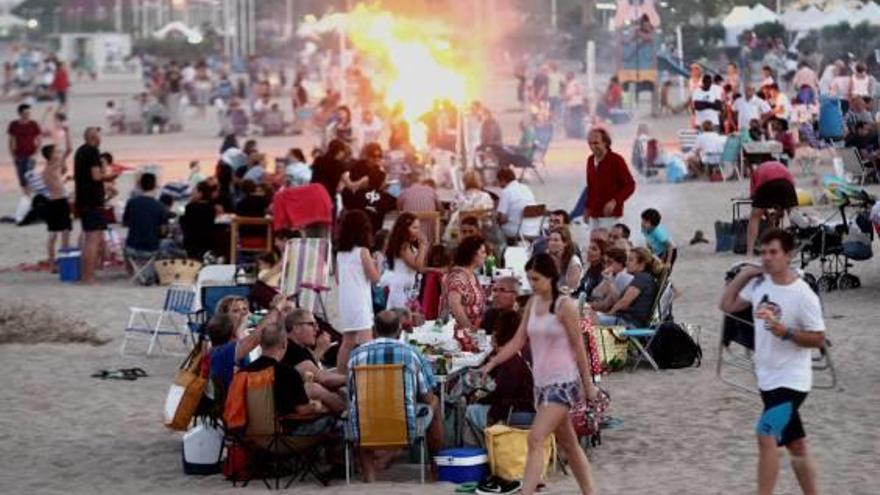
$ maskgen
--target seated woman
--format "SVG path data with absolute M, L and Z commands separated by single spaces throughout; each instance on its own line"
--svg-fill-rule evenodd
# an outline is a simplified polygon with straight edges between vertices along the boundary
M 557 269 L 562 276 L 560 278 L 560 289 L 567 288 L 564 292 L 568 292 L 577 287 L 581 279 L 583 272 L 583 266 L 580 258 L 576 255 L 575 244 L 567 227 L 560 227 L 552 229 L 548 237 L 547 250 L 556 264 Z
M 471 169 L 463 174 L 462 179 L 464 190 L 456 195 L 452 203 L 452 212 L 446 229 L 443 236 L 444 242 L 450 244 L 456 241 L 460 238 L 460 234 L 459 230 L 462 212 L 490 210 L 494 210 L 495 204 L 492 198 L 483 188 L 482 181 L 479 174 L 476 170 Z
M 639 247 L 630 251 L 627 261 L 627 270 L 633 277 L 620 299 L 606 312 L 597 313 L 597 320 L 600 325 L 607 326 L 615 326 L 622 325 L 628 328 L 637 328 L 649 326 L 651 320 L 655 298 L 659 289 L 656 277 L 663 269 L 663 264 L 644 247 Z
M 590 303 L 591 307 L 596 311 L 609 311 L 619 300 L 634 277 L 626 271 L 627 257 L 627 250 L 617 247 L 610 247 L 605 255 L 605 269 L 602 274 L 604 280 L 593 290 L 594 301 Z
M 241 298 L 230 296 L 221 301 L 218 305 L 218 311 L 206 325 L 206 331 L 211 342 L 209 377 L 214 385 L 214 399 L 222 401 L 228 388 L 232 381 L 235 370 L 246 365 L 250 362 L 250 354 L 259 344 L 263 328 L 268 325 L 277 323 L 281 309 L 276 305 L 252 332 L 240 331 L 246 326 L 248 311 L 241 303 Z
M 584 293 L 589 302 L 593 297 L 592 293 L 602 280 L 602 273 L 604 269 L 604 255 L 608 244 L 607 240 L 597 236 L 596 238 L 592 238 L 586 254 L 586 269 L 576 289 L 572 296 L 577 297 Z M 593 229 L 591 236 L 595 233 L 597 229 Z
M 485 307 L 485 294 L 476 275 L 476 271 L 483 265 L 486 257 L 486 250 L 485 241 L 478 236 L 464 238 L 459 245 L 454 258 L 454 265 L 446 276 L 444 282 L 446 293 L 446 306 L 449 310 L 450 314 L 455 320 L 455 327 L 456 337 L 464 343 L 471 341 L 467 333 L 480 328 L 481 321 Z
M 533 380 L 530 366 L 523 352 L 518 352 L 515 356 L 491 371 L 489 375 L 495 382 L 495 389 L 476 403 L 468 405 L 465 414 L 466 426 L 463 439 L 466 444 L 484 446 L 484 429 L 493 424 L 507 421 L 513 414 L 524 415 L 534 414 Z M 492 334 L 493 349 L 487 360 L 511 340 L 516 333 L 520 323 L 520 316 L 516 310 L 504 310 L 498 317 L 496 326 Z

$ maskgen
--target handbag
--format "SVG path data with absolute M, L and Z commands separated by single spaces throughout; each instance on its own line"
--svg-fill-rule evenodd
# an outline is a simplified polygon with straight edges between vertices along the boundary
M 600 429 L 600 424 L 605 413 L 610 405 L 610 395 L 604 390 L 599 387 L 598 398 L 594 401 L 590 401 L 585 398 L 580 399 L 569 412 L 570 419 L 574 429 L 578 437 L 595 437 L 598 441 L 598 436 Z
M 484 432 L 490 467 L 492 474 L 506 480 L 518 480 L 523 479 L 528 449 L 527 441 L 529 430 L 525 429 L 515 428 L 501 424 L 496 424 L 485 429 Z M 545 439 L 543 460 L 542 477 L 546 476 L 548 470 L 556 455 L 556 447 L 555 436 L 551 435 Z
M 603 370 L 614 371 L 622 369 L 626 362 L 629 345 L 627 339 L 618 336 L 618 332 L 625 330 L 625 327 L 596 326 L 594 331 L 598 332 L 599 337 L 598 342 L 599 362 L 601 363 Z
M 207 343 L 204 339 L 200 339 L 182 363 L 174 380 L 169 389 L 166 399 L 164 411 L 164 422 L 165 426 L 174 430 L 185 431 L 189 425 L 199 405 L 207 385 L 207 380 L 202 371 L 202 362 L 207 354 Z

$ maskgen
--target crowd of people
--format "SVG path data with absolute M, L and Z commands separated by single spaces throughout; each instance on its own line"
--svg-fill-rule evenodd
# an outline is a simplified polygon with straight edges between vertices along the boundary
M 477 102 L 468 111 L 474 118 L 475 151 L 492 151 L 499 163 L 490 189 L 477 169 L 466 170 L 454 198 L 443 200 L 434 170 L 416 150 L 399 110 L 377 107 L 366 76 L 353 67 L 346 76 L 358 87 L 356 104 L 345 106 L 334 89 L 315 105 L 321 144 L 309 153 L 295 147 L 273 164 L 251 131 L 252 125 L 270 128 L 279 105 L 270 102 L 274 86 L 256 70 L 238 89 L 222 71 L 212 72 L 207 63 L 170 63 L 149 68 L 147 91 L 139 96 L 144 130 L 179 131 L 185 100 L 203 111 L 212 101 L 219 108 L 221 143 L 213 173 L 203 174 L 196 161 L 184 181 L 162 184 L 154 172 L 141 170 L 119 220 L 128 229 L 121 255 L 131 261 L 183 256 L 210 263 L 231 258 L 240 247 L 230 242 L 229 217 L 266 219 L 275 243 L 251 261 L 259 267 L 257 281 L 279 291 L 286 242 L 318 225 L 332 242 L 337 306 L 333 322 L 275 297 L 258 323 L 250 316 L 251 302 L 238 296 L 224 299 L 204 327 L 211 343 L 209 376 L 219 411 L 242 402 L 242 383 L 249 374 L 273 373 L 274 415 L 308 417 L 292 425 L 289 433 L 339 443 L 334 419 L 342 413 L 357 424 L 356 369 L 364 365 L 402 365 L 408 427 L 422 428 L 431 453 L 442 448 L 444 423 L 434 368 L 420 350 L 400 337 L 426 320 L 451 320 L 460 349 L 478 351 L 481 331 L 493 341 L 479 369 L 495 380 L 496 390 L 466 407 L 467 441 L 480 445 L 483 429 L 518 412 L 529 416 L 528 456 L 521 485 L 491 479 L 487 493 L 535 493 L 541 483 L 543 441 L 553 433 L 583 493 L 596 493 L 590 467 L 568 418 L 571 409 L 598 396 L 582 338 L 576 297 L 584 298 L 587 312 L 600 325 L 640 328 L 651 326 L 658 296 L 676 263 L 678 251 L 656 208 L 642 210 L 639 226 L 623 223 L 625 205 L 637 187 L 626 160 L 612 148 L 612 135 L 603 127 L 584 128 L 584 91 L 571 73 L 564 77 L 553 63 L 542 66 L 530 83 L 523 74 L 519 97 L 539 107 L 523 122 L 521 148 L 505 147 L 500 126 L 489 109 Z M 42 209 L 48 228 L 48 266 L 52 265 L 58 240 L 69 247 L 73 213 L 82 224 L 82 283 L 92 283 L 110 248 L 105 235 L 113 218 L 107 202 L 119 194 L 114 183 L 121 170 L 101 145 L 101 129 L 88 126 L 81 146 L 73 151 L 60 96 L 50 132 L 31 119 L 31 107 L 23 103 L 9 128 L 10 148 L 22 190 L 46 200 Z M 773 282 L 761 287 L 757 270 L 742 274 L 726 293 L 722 305 L 730 313 L 752 300 L 759 320 L 775 337 L 761 333 L 756 358 L 767 411 L 781 403 L 793 404 L 793 413 L 781 424 L 768 412 L 759 431 L 763 486 L 773 486 L 775 442 L 788 446 L 799 463 L 796 469 L 803 487 L 815 482 L 815 473 L 796 411 L 810 387 L 804 379 L 803 352 L 821 345 L 821 311 L 806 294 L 786 298 L 783 320 L 763 300 L 795 282 L 780 263 L 791 257 L 791 238 L 775 230 L 762 238 L 750 230 L 749 248 L 763 248 L 764 270 Z M 726 82 L 692 70 L 691 109 L 702 131 L 692 172 L 701 173 L 701 154 L 709 151 L 711 133 L 755 132 L 766 138 L 765 124 L 780 136 L 800 121 L 770 70 L 758 95 L 740 81 L 732 64 Z M 532 189 L 515 174 L 544 126 L 562 118 L 569 138 L 585 138 L 591 151 L 585 165 L 586 189 L 574 211 L 531 212 L 540 205 Z M 791 177 L 773 161 L 751 172 L 756 212 L 789 201 Z M 455 151 L 457 108 L 441 103 L 424 117 L 430 149 Z M 854 76 L 846 94 L 850 102 L 845 119 L 855 135 L 864 137 L 867 100 Z M 397 452 L 364 448 L 359 451 L 364 481 L 371 482 L 397 458 Z M 797 380 L 774 379 L 770 370 L 779 358 L 774 352 L 797 357 Z M 820 83 L 805 64 L 794 79 L 813 92 L 796 104 L 814 105 Z M 292 107 L 297 117 L 310 99 L 302 79 L 293 82 Z M 106 116 L 111 130 L 128 133 L 129 121 L 109 102 Z M 571 230 L 573 220 L 582 220 L 589 229 L 589 244 L 579 247 Z M 67 157 L 73 155 L 73 198 L 69 198 L 64 182 Z M 507 252 L 523 248 L 528 262 L 507 265 Z M 242 238 L 264 236 L 263 230 L 242 229 Z M 605 109 L 620 105 L 616 89 Z M 151 284 L 156 276 L 148 272 L 138 280 Z M 631 237 L 641 231 L 644 243 Z

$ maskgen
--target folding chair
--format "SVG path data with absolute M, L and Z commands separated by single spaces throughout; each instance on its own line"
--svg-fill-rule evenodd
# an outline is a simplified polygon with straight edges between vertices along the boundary
M 231 219 L 230 230 L 230 263 L 236 265 L 237 261 L 241 254 L 246 253 L 254 253 L 259 254 L 271 252 L 273 249 L 272 235 L 273 237 L 272 220 L 265 218 L 258 218 L 235 216 Z M 251 230 L 261 230 L 264 232 L 254 235 Z
M 522 214 L 522 218 L 518 228 L 517 239 L 526 246 L 530 246 L 540 235 L 540 225 L 547 211 L 545 204 L 538 204 L 536 205 L 530 205 L 525 207 Z M 538 227 L 534 233 L 529 233 L 523 232 L 523 226 L 529 221 L 539 223 Z
M 428 211 L 426 212 L 414 212 L 415 217 L 420 221 L 420 227 L 431 247 L 440 243 L 441 243 L 441 216 L 440 212 L 434 211 Z
M 124 255 L 125 261 L 131 270 L 132 274 L 130 281 L 141 285 L 147 285 L 153 281 L 144 279 L 145 272 L 153 268 L 158 257 L 158 253 L 154 253 L 148 257 L 135 257 Z
M 280 481 L 283 476 L 291 476 L 284 488 L 288 489 L 295 480 L 304 481 L 307 476 L 312 475 L 325 487 L 330 481 L 318 471 L 317 464 L 321 458 L 320 453 L 329 436 L 333 424 L 332 417 L 320 415 L 298 415 L 278 416 L 275 406 L 276 400 L 274 388 L 274 367 L 263 370 L 254 372 L 241 371 L 236 374 L 235 381 L 245 381 L 244 387 L 230 386 L 230 396 L 232 404 L 243 404 L 246 410 L 245 417 L 236 416 L 228 417 L 232 422 L 226 436 L 227 449 L 235 445 L 246 452 L 247 463 L 246 478 L 230 477 L 234 487 L 241 480 L 244 487 L 253 479 L 257 478 L 262 480 L 267 489 L 272 490 L 270 479 L 274 479 L 274 489 L 280 489 Z M 294 427 L 314 422 L 314 432 L 303 435 L 290 434 Z M 235 418 L 244 419 L 244 424 L 238 423 Z
M 349 416 L 345 426 L 345 450 L 346 484 L 351 483 L 352 447 L 379 449 L 406 448 L 414 444 L 418 447 L 420 454 L 420 482 L 425 484 L 426 449 L 426 433 L 429 421 L 425 418 L 417 417 L 415 425 L 409 425 L 406 412 L 405 383 L 404 367 L 401 363 L 397 365 L 361 365 L 353 367 L 353 390 L 350 392 L 356 413 Z M 413 431 L 412 438 L 409 430 Z
M 328 291 L 330 286 L 332 245 L 329 238 L 302 238 L 289 240 L 285 246 L 282 263 L 283 268 L 279 290 L 286 298 L 295 297 L 299 307 L 305 308 L 317 313 L 326 315 L 322 293 Z
M 224 298 L 228 296 L 236 296 L 248 299 L 250 295 L 251 289 L 249 285 L 207 285 L 200 288 L 199 296 L 205 321 L 210 320 L 215 313 L 218 303 Z
M 869 171 L 856 148 L 844 148 L 836 150 L 836 152 L 843 162 L 844 172 L 852 176 L 853 180 L 858 180 L 858 185 L 862 186 L 869 175 L 874 175 L 876 178 L 877 172 L 872 167 Z
M 135 307 L 130 307 L 130 317 L 124 332 L 124 336 L 120 351 L 120 355 L 125 355 L 126 346 L 129 340 L 146 340 L 150 342 L 146 355 L 150 356 L 155 346 L 163 353 L 163 347 L 158 337 L 164 335 L 174 335 L 180 338 L 185 347 L 188 336 L 191 332 L 189 323 L 194 314 L 192 308 L 196 293 L 188 286 L 173 285 L 168 288 L 162 309 L 151 309 Z
M 699 132 L 693 129 L 682 129 L 677 132 L 679 143 L 680 149 L 683 154 L 690 152 L 695 148 L 696 143 L 696 139 L 699 134 Z
M 649 325 L 644 328 L 638 328 L 626 329 L 620 332 L 619 336 L 627 339 L 632 346 L 636 348 L 638 355 L 631 369 L 633 372 L 643 360 L 647 361 L 655 371 L 661 370 L 648 350 L 652 341 L 655 336 L 660 325 L 664 322 L 672 319 L 672 303 L 674 296 L 671 283 L 670 270 L 666 269 L 660 277 L 657 293 L 651 311 L 652 316 Z

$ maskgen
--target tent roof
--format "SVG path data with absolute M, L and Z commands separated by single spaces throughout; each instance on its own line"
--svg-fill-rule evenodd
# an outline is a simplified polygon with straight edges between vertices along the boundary
M 0 27 L 4 28 L 17 27 L 22 27 L 27 25 L 27 21 L 17 16 L 10 14 L 0 13 Z
M 173 21 L 152 33 L 155 37 L 164 39 L 171 33 L 176 31 L 182 33 L 187 38 L 200 38 L 201 34 L 198 29 L 191 28 L 182 22 L 180 21 Z

